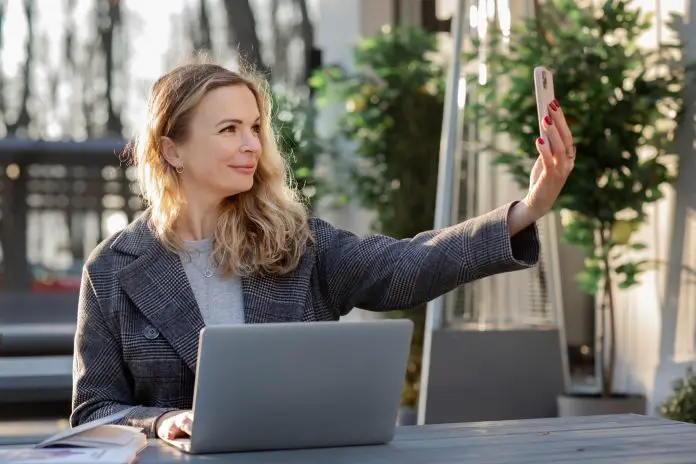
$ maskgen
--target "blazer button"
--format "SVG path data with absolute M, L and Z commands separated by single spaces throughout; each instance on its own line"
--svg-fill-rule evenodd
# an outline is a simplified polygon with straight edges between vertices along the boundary
M 157 329 L 150 325 L 149 325 L 144 329 L 143 333 L 145 337 L 146 338 L 151 340 L 156 338 L 159 336 L 159 332 Z

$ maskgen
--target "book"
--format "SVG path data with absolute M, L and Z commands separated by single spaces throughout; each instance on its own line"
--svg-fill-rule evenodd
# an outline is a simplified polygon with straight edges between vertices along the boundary
M 60 463 L 129 464 L 135 461 L 136 457 L 147 445 L 147 438 L 142 428 L 130 426 L 111 424 L 128 414 L 134 408 L 129 408 L 112 415 L 77 426 L 55 434 L 32 447 L 0 449 L 0 462 L 6 463 L 28 464 L 50 462 Z
M 142 428 L 119 425 L 114 425 L 106 424 L 57 438 L 53 437 L 35 446 L 35 448 L 64 447 L 102 448 L 121 447 L 136 448 L 139 452 L 147 446 L 147 440 Z
M 99 448 L 122 447 L 134 448 L 140 451 L 147 446 L 147 438 L 142 428 L 111 424 L 124 417 L 136 407 L 131 407 L 108 416 L 85 423 L 58 433 L 37 444 L 34 448 L 61 447 L 87 447 Z
M 134 463 L 137 456 L 137 452 L 130 448 L 11 448 L 7 449 L 0 449 L 0 462 L 10 464 L 43 464 L 47 463 L 56 464 L 128 464 Z

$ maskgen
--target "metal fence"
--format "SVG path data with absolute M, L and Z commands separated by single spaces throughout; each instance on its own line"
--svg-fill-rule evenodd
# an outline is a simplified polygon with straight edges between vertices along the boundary
M 90 140 L 82 142 L 52 142 L 21 140 L 2 140 L 0 146 L 0 291 L 21 292 L 72 291 L 85 257 L 108 233 L 131 220 L 142 207 L 133 171 L 125 165 L 123 155 L 126 144 L 123 140 Z

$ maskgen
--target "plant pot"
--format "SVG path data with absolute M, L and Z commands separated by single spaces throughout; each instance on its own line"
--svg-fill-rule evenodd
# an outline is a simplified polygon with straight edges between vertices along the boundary
M 399 426 L 406 426 L 417 425 L 417 412 L 414 408 L 406 406 L 401 406 L 398 413 L 397 424 Z
M 557 397 L 558 417 L 567 417 L 596 415 L 617 414 L 646 414 L 647 406 L 646 397 L 637 395 L 617 395 L 606 397 L 599 395 L 561 395 Z

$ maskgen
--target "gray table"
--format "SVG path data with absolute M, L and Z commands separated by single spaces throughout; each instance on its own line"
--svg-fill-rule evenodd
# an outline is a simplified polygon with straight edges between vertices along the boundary
M 483 463 L 487 464 L 600 463 L 663 464 L 696 462 L 696 425 L 674 422 L 656 418 L 633 415 L 616 415 L 507 421 L 404 427 L 397 429 L 395 440 L 390 445 L 325 449 L 188 456 L 154 439 L 140 455 L 138 463 L 223 463 L 232 462 L 236 464 L 269 463 L 287 464 L 292 463 L 396 463 L 400 464 L 419 463 Z

